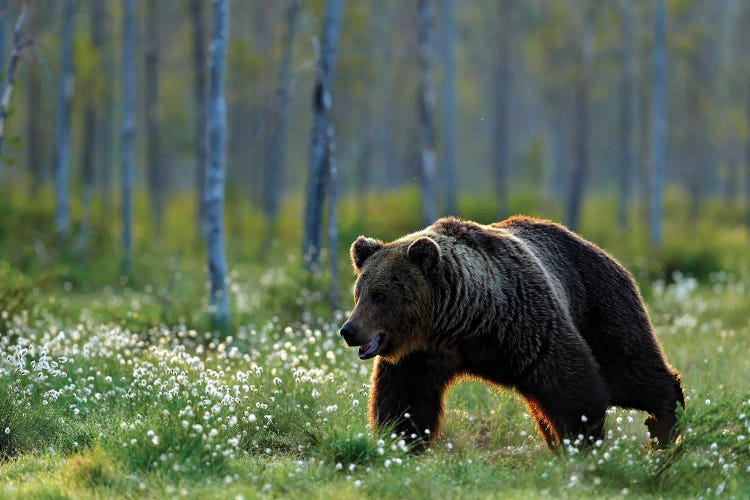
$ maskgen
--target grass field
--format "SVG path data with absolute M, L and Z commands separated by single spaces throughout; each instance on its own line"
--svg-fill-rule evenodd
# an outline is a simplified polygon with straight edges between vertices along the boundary
M 612 409 L 607 418 L 607 439 L 590 449 L 579 450 L 573 442 L 561 453 L 549 453 L 515 394 L 473 382 L 461 382 L 449 395 L 444 433 L 427 451 L 416 454 L 388 435 L 374 436 L 365 424 L 370 362 L 361 362 L 336 334 L 344 315 L 327 313 L 327 277 L 309 277 L 300 271 L 293 217 L 281 220 L 282 236 L 269 261 L 261 265 L 254 256 L 255 247 L 230 246 L 235 323 L 228 336 L 205 333 L 204 276 L 199 245 L 176 233 L 144 250 L 129 279 L 117 279 L 117 253 L 105 251 L 112 242 L 94 242 L 85 266 L 74 256 L 54 254 L 52 242 L 19 236 L 26 226 L 39 227 L 47 216 L 43 206 L 36 212 L 11 205 L 6 211 L 17 215 L 0 236 L 0 333 L 0 497 L 215 497 L 422 498 L 634 496 L 647 497 L 750 496 L 750 279 L 746 233 L 728 216 L 720 226 L 707 219 L 689 233 L 678 217 L 668 220 L 667 244 L 659 256 L 646 256 L 638 229 L 621 235 L 601 220 L 612 212 L 599 206 L 589 207 L 582 232 L 628 263 L 638 277 L 666 357 L 683 375 L 687 399 L 679 441 L 665 450 L 647 450 L 643 413 Z M 343 240 L 361 232 L 388 238 L 412 228 L 413 220 L 383 222 L 374 217 L 364 226 L 345 215 L 342 222 Z M 246 214 L 242 221 L 228 221 L 247 235 L 261 234 L 256 218 Z M 479 208 L 467 205 L 468 216 L 486 221 Z M 408 212 L 410 196 L 385 202 L 407 206 L 397 213 Z M 142 246 L 151 229 L 139 229 Z

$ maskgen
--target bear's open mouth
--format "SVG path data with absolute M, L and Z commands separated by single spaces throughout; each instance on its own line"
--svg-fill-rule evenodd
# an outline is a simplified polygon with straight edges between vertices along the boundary
M 380 335 L 377 335 L 370 343 L 360 346 L 358 352 L 358 357 L 363 360 L 371 358 L 375 356 L 380 347 Z

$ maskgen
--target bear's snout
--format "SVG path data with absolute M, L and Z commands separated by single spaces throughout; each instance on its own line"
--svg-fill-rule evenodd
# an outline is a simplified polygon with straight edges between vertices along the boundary
M 355 328 L 349 323 L 345 323 L 341 328 L 339 332 L 342 337 L 343 337 L 345 341 L 348 346 L 353 346 L 357 345 L 356 334 Z

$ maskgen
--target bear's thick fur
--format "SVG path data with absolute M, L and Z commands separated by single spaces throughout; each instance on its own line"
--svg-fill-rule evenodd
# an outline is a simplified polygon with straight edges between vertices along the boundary
M 525 399 L 539 431 L 551 449 L 559 446 L 563 439 L 583 435 L 588 442 L 602 437 L 606 409 L 612 405 L 649 412 L 646 422 L 652 438 L 665 446 L 674 435 L 676 404 L 685 405 L 678 373 L 668 365 L 656 340 L 639 291 L 630 274 L 607 253 L 556 223 L 524 217 L 514 217 L 488 226 L 452 218 L 441 219 L 429 227 L 388 244 L 361 236 L 351 245 L 351 257 L 357 276 L 354 292 L 355 307 L 340 332 L 349 346 L 360 346 L 359 357 L 365 360 L 378 355 L 372 376 L 369 416 L 374 429 L 390 425 L 409 439 L 429 439 L 439 433 L 446 389 L 455 381 L 467 375 L 517 390 Z

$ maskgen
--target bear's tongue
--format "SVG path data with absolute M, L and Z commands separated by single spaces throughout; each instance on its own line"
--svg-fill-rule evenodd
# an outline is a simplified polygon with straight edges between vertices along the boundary
M 367 344 L 360 346 L 358 353 L 358 357 L 363 360 L 368 359 L 374 356 L 377 351 L 379 347 L 379 335 L 374 340 Z

